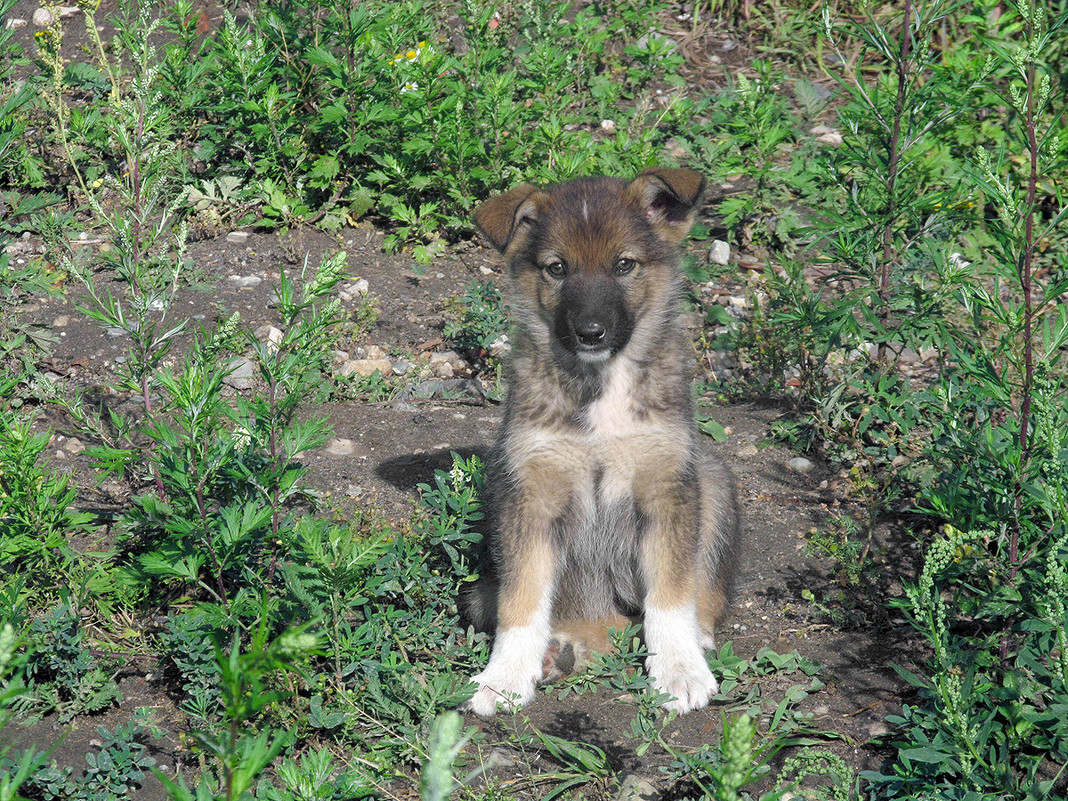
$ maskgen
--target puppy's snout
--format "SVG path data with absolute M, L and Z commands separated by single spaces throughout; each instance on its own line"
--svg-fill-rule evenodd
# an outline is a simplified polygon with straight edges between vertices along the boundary
M 588 347 L 595 347 L 601 345 L 605 340 L 607 329 L 603 323 L 597 320 L 585 320 L 576 325 L 575 332 L 578 339 L 581 344 Z

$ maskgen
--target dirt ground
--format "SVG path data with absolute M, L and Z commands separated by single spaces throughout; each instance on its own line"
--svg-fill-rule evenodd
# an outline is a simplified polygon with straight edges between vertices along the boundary
M 806 531 L 823 526 L 845 498 L 838 469 L 818 462 L 804 474 L 786 467 L 795 454 L 768 441 L 769 424 L 787 409 L 773 402 L 752 401 L 711 410 L 714 418 L 728 429 L 729 439 L 712 447 L 738 476 L 747 546 L 739 601 L 727 621 L 722 639 L 732 642 L 736 655 L 750 659 L 765 645 L 780 653 L 795 651 L 822 664 L 825 687 L 803 702 L 819 728 L 836 734 L 825 745 L 858 769 L 877 768 L 885 755 L 877 740 L 886 733 L 885 715 L 898 711 L 909 690 L 892 665 L 909 666 L 918 656 L 906 626 L 889 619 L 876 626 L 841 631 L 828 623 L 802 595 L 806 590 L 818 599 L 830 597 L 836 587 L 829 563 L 803 553 Z M 503 283 L 500 259 L 481 243 L 463 243 L 421 271 L 408 256 L 384 254 L 381 234 L 369 226 L 329 234 L 311 229 L 268 234 L 249 230 L 246 241 L 232 242 L 223 230 L 190 244 L 193 282 L 181 291 L 174 313 L 209 325 L 237 310 L 252 329 L 279 323 L 270 300 L 280 269 L 298 271 L 306 256 L 315 264 L 326 251 L 346 250 L 352 283 L 362 277 L 378 305 L 377 323 L 358 345 L 424 357 L 450 347 L 441 341 L 445 302 L 476 280 Z M 310 482 L 341 515 L 370 505 L 397 520 L 410 520 L 419 484 L 450 463 L 449 453 L 483 453 L 491 442 L 502 411 L 492 400 L 471 396 L 453 400 L 441 399 L 334 403 L 314 411 L 330 415 L 335 439 L 306 459 Z M 113 727 L 142 706 L 157 710 L 156 722 L 167 732 L 152 744 L 157 764 L 170 773 L 183 756 L 179 735 L 185 722 L 155 674 L 159 666 L 149 660 L 127 664 L 117 678 L 124 697 L 119 708 L 63 726 L 47 719 L 30 728 L 9 725 L 4 737 L 18 745 L 58 746 L 53 755 L 60 763 L 85 768 L 85 754 L 94 751 L 97 725 Z M 114 369 L 126 346 L 76 310 L 77 289 L 70 285 L 62 296 L 38 300 L 18 311 L 22 320 L 43 324 L 57 336 L 57 343 L 38 370 L 65 388 L 109 397 L 120 409 L 128 400 L 114 396 Z M 656 769 L 662 762 L 653 749 L 640 758 L 626 733 L 634 712 L 602 693 L 559 698 L 554 694 L 541 695 L 524 711 L 542 731 L 600 745 L 618 769 L 640 779 L 638 797 L 673 798 L 683 791 L 663 784 Z M 113 482 L 93 483 L 81 443 L 57 409 L 43 408 L 39 424 L 56 432 L 48 453 L 54 466 L 75 474 L 84 508 L 111 511 L 124 503 L 123 488 Z M 719 731 L 722 704 L 679 718 L 668 731 L 669 742 L 682 746 L 714 741 Z M 745 49 L 708 40 L 687 43 L 687 57 L 696 62 L 717 51 L 730 63 L 745 61 Z M 890 559 L 908 560 L 908 549 L 896 545 L 886 531 L 879 531 L 875 550 Z M 44 246 L 33 237 L 15 242 L 15 259 L 39 258 Z M 485 728 L 490 749 L 509 724 L 506 718 L 483 723 L 472 717 L 467 723 Z M 526 771 L 506 754 L 497 757 L 499 776 Z M 725 279 L 724 292 L 743 295 L 743 269 Z M 165 796 L 151 777 L 137 795 L 149 801 Z M 12 15 L 29 19 L 38 4 L 20 1 Z M 96 232 L 87 227 L 78 247 L 100 247 Z M 344 310 L 353 315 L 361 299 L 352 292 Z M 715 191 L 705 220 L 715 228 Z M 776 677 L 761 683 L 766 695 L 774 696 Z M 32 25 L 18 35 L 31 40 Z

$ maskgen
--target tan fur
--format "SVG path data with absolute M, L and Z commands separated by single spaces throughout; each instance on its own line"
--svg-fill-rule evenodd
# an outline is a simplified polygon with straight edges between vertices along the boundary
M 657 687 L 677 697 L 673 707 L 685 711 L 705 705 L 717 686 L 700 654 L 711 642 L 732 595 L 740 539 L 733 485 L 729 472 L 705 452 L 694 425 L 690 394 L 693 359 L 680 318 L 684 280 L 677 263 L 677 247 L 691 227 L 704 182 L 700 175 L 688 170 L 653 169 L 628 182 L 609 178 L 582 179 L 544 189 L 523 185 L 484 203 L 474 217 L 491 242 L 508 257 L 515 343 L 504 422 L 488 466 L 488 501 L 496 525 L 480 580 L 468 589 L 462 603 L 473 624 L 497 632 L 497 643 L 468 708 L 491 715 L 498 701 L 529 701 L 551 638 L 557 651 L 607 648 L 607 627 L 645 619 L 647 644 L 657 645 L 648 665 Z

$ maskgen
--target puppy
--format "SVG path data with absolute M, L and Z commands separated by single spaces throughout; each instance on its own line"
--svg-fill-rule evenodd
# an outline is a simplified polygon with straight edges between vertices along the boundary
M 655 687 L 672 698 L 664 706 L 684 713 L 705 706 L 719 687 L 704 657 L 732 597 L 740 536 L 734 485 L 729 471 L 704 451 L 695 425 L 691 397 L 693 354 L 681 317 L 685 280 L 678 263 L 678 247 L 691 228 L 705 182 L 701 174 L 681 169 L 649 169 L 630 181 L 602 177 L 574 180 L 543 189 L 524 184 L 486 202 L 474 214 L 478 226 L 508 260 L 514 343 L 503 424 L 487 466 L 488 505 L 495 524 L 480 578 L 460 601 L 475 627 L 497 631 L 488 665 L 472 679 L 478 688 L 463 708 L 482 716 L 493 715 L 499 703 L 515 707 L 532 699 L 551 640 L 569 642 L 599 627 L 605 644 L 604 627 L 640 621 L 648 654 L 646 667 Z

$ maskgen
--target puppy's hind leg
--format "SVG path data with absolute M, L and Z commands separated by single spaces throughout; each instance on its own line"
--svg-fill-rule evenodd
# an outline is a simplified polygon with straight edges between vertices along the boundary
M 701 529 L 701 563 L 702 574 L 698 576 L 698 619 L 701 632 L 701 645 L 706 651 L 715 648 L 715 632 L 734 600 L 741 549 L 741 531 L 734 479 L 729 469 L 706 453 L 698 459 L 698 473 L 700 489 Z

